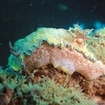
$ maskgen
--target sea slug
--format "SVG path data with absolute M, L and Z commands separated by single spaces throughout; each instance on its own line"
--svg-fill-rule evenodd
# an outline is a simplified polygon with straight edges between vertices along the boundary
M 84 76 L 86 79 L 91 80 L 95 79 L 105 74 L 105 65 L 99 60 L 97 60 L 97 59 L 93 52 L 88 48 L 88 44 L 87 41 L 96 40 L 95 37 L 93 40 L 90 36 L 92 30 L 87 29 L 83 30 L 77 25 L 75 25 L 74 28 L 69 28 L 69 30 L 64 29 L 48 28 L 40 28 L 36 31 L 27 36 L 26 37 L 15 42 L 15 43 L 13 47 L 11 44 L 10 42 L 10 46 L 11 53 L 12 53 L 8 59 L 8 66 L 9 66 L 15 70 L 17 71 L 22 69 L 27 70 L 31 72 L 35 69 L 43 66 L 48 64 L 52 64 L 53 66 L 59 70 L 61 70 L 71 75 L 75 72 L 77 72 Z

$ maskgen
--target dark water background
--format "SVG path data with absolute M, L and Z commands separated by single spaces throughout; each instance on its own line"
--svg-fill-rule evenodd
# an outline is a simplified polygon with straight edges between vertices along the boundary
M 6 67 L 7 63 L 7 59 L 10 54 L 8 44 L 9 40 L 10 41 L 13 43 L 20 38 L 22 38 L 34 31 L 39 27 L 46 27 L 65 28 L 67 29 L 74 24 L 78 23 L 79 24 L 85 28 L 92 28 L 103 27 L 105 23 L 105 0 L 0 0 L 0 65 Z

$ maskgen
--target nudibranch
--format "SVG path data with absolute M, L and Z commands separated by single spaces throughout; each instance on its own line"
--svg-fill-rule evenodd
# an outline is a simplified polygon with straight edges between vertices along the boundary
M 71 75 L 72 74 L 75 72 L 77 72 L 84 76 L 86 79 L 91 80 L 95 79 L 105 74 L 105 65 L 99 60 L 97 60 L 97 59 L 93 52 L 88 48 L 88 42 L 87 44 L 88 39 L 89 41 L 93 40 L 92 37 L 88 36 L 91 34 L 92 30 L 88 30 L 88 29 L 83 30 L 77 25 L 76 24 L 74 28 L 69 28 L 69 30 L 64 29 L 60 28 L 59 29 L 53 28 L 38 28 L 37 31 L 34 32 L 22 39 L 17 40 L 14 44 L 14 46 L 11 45 L 11 43 L 10 43 L 10 47 L 11 53 L 12 53 L 8 59 L 8 65 L 16 71 L 18 71 L 22 69 L 27 70 L 31 72 L 37 68 L 50 64 L 52 64 L 57 70 L 61 70 L 66 73 Z

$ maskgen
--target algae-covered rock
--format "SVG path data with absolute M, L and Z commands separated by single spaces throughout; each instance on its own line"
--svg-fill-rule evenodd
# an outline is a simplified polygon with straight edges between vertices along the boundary
M 32 80 L 30 76 L 22 76 L 22 75 L 18 77 L 17 75 L 15 78 L 15 74 L 13 75 L 11 75 L 7 72 L 9 71 L 0 70 L 0 79 L 2 79 L 1 84 L 0 82 L 2 89 L 0 91 L 0 99 L 4 99 L 1 101 L 1 105 L 4 105 L 4 103 L 5 101 L 6 103 L 5 105 L 28 105 L 28 104 L 33 105 L 97 105 L 96 102 L 95 102 L 91 100 L 87 97 L 85 95 L 82 91 L 79 85 L 74 85 L 70 87 L 65 87 L 67 86 L 56 83 L 54 79 L 52 77 L 52 79 L 46 76 L 47 77 L 42 77 L 42 79 L 40 79 L 34 82 L 32 82 Z M 6 89 L 6 91 L 2 91 L 4 90 L 5 87 Z M 5 75 L 3 78 L 2 74 Z M 9 99 L 9 101 L 6 100 Z M 8 94 L 9 92 L 9 96 Z

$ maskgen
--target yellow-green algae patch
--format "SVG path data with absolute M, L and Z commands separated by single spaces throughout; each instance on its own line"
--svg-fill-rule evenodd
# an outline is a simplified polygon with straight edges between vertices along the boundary
M 94 40 L 94 38 L 97 40 L 91 41 L 93 40 L 89 40 L 87 41 L 88 47 L 87 45 L 88 49 L 90 49 L 92 51 L 97 58 L 97 60 L 101 60 L 105 65 L 105 27 L 98 30 L 95 30 L 93 37 Z

